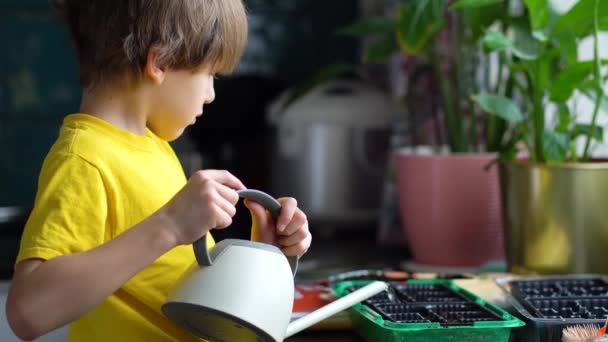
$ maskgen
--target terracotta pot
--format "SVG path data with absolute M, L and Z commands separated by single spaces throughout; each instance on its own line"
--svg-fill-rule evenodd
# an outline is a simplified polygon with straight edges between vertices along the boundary
M 477 267 L 491 261 L 504 261 L 505 257 L 498 169 L 496 164 L 486 171 L 485 167 L 495 158 L 495 154 L 466 154 L 420 155 L 403 150 L 395 153 L 395 162 L 400 210 L 404 233 L 416 263 L 439 266 Z

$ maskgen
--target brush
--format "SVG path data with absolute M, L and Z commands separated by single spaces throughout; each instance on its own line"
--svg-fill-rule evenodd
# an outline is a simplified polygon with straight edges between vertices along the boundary
M 604 325 L 597 331 L 596 336 L 604 336 L 606 335 L 606 331 L 608 326 L 608 316 L 607 319 Z
M 606 336 L 606 330 L 607 324 L 600 328 L 596 325 L 590 324 L 586 324 L 584 325 L 580 325 L 570 326 L 563 330 L 562 336 L 564 342 L 598 341 L 608 341 L 608 336 Z

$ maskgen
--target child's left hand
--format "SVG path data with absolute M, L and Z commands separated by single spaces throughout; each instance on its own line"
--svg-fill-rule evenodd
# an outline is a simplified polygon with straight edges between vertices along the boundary
M 297 207 L 296 199 L 287 197 L 277 199 L 282 206 L 281 213 L 276 224 L 265 208 L 255 201 L 247 199 L 243 202 L 250 211 L 252 216 L 252 240 L 274 245 L 280 248 L 286 256 L 301 256 L 306 253 L 311 243 L 312 237 L 309 231 L 307 218 L 303 211 Z

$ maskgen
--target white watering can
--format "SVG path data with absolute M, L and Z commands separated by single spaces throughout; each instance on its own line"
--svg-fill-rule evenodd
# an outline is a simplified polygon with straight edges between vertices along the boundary
M 194 335 L 213 341 L 280 341 L 380 292 L 387 290 L 387 284 L 383 282 L 374 282 L 307 315 L 290 323 L 294 296 L 294 276 L 297 269 L 298 257 L 285 257 L 280 249 L 272 245 L 245 240 L 229 239 L 217 243 L 211 250 L 207 249 L 205 236 L 193 244 L 197 262 L 187 271 L 162 307 L 162 312 L 172 321 L 188 330 Z M 240 190 L 238 196 L 253 200 L 263 205 L 276 221 L 281 211 L 281 205 L 272 197 L 262 192 L 254 190 Z

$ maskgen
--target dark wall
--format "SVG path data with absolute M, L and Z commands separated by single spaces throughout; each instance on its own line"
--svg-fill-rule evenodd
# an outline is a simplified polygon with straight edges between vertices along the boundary
M 200 121 L 190 135 L 200 150 L 216 156 L 210 159 L 215 167 L 234 167 L 234 160 L 217 158 L 222 146 L 233 144 L 233 149 L 238 149 L 242 144 L 234 144 L 235 139 L 255 142 L 269 134 L 263 120 L 263 111 L 268 101 L 285 88 L 308 77 L 317 70 L 332 62 L 354 61 L 356 57 L 356 41 L 334 35 L 335 29 L 353 21 L 357 11 L 357 1 L 349 0 L 330 1 L 308 0 L 247 0 L 251 30 L 249 47 L 234 77 L 217 80 L 217 102 L 206 109 L 206 118 Z M 80 98 L 76 64 L 67 34 L 63 26 L 50 10 L 47 0 L 0 0 L 0 37 L 3 47 L 0 59 L 0 206 L 31 206 L 34 197 L 38 172 L 44 157 L 56 137 L 63 117 L 67 114 L 78 110 Z M 243 176 L 251 179 L 260 178 L 256 168 L 242 172 Z M 244 156 L 250 154 L 241 152 L 232 156 L 244 158 L 246 164 L 251 164 Z M 257 152 L 260 145 L 250 144 Z
M 67 34 L 58 19 L 54 17 L 48 7 L 48 1 L 6 1 L 0 2 L 0 39 L 3 45 L 0 62 L 0 206 L 29 206 L 33 200 L 38 172 L 44 157 L 57 135 L 59 126 L 64 114 L 77 110 L 80 99 L 77 71 Z

